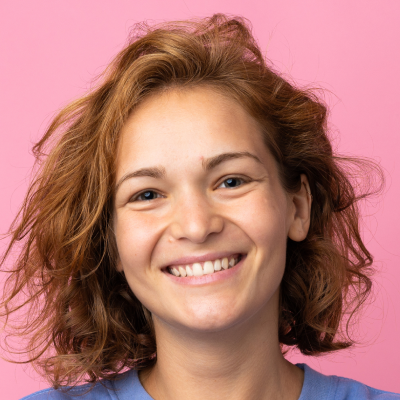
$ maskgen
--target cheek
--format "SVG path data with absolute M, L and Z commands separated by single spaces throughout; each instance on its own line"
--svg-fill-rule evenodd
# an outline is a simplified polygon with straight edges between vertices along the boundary
M 285 269 L 287 236 L 286 227 L 286 204 L 285 199 L 280 196 L 274 197 L 262 193 L 252 198 L 247 207 L 243 209 L 238 222 L 252 242 L 254 246 L 254 252 L 251 254 L 255 267 L 252 273 L 252 277 L 249 281 L 250 289 L 246 292 L 254 295 L 255 308 L 260 307 L 267 302 L 276 291 L 280 284 Z
M 235 219 L 237 223 L 256 245 L 262 248 L 272 248 L 279 243 L 286 243 L 286 221 L 285 202 L 280 198 L 274 198 L 263 192 L 256 194 L 247 200 L 245 205 L 239 205 L 237 210 Z
M 155 219 L 141 215 L 140 219 L 136 214 L 129 210 L 123 210 L 116 216 L 114 224 L 114 230 L 116 238 L 116 242 L 119 255 L 120 267 L 126 274 L 135 273 L 141 273 L 144 269 L 150 265 L 152 250 L 157 240 L 157 228 Z

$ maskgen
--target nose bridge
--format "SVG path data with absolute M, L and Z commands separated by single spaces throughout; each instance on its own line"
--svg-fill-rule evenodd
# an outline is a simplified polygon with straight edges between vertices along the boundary
M 173 204 L 172 210 L 171 229 L 171 234 L 175 240 L 185 238 L 193 242 L 200 243 L 204 242 L 211 233 L 217 233 L 221 231 L 223 227 L 223 218 L 219 214 L 217 209 L 209 199 L 206 192 L 197 187 L 196 190 L 187 188 L 177 195 Z

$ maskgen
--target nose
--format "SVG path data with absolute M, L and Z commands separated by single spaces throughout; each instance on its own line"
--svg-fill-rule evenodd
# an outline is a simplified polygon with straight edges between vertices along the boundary
M 224 224 L 223 218 L 207 199 L 205 195 L 198 194 L 182 195 L 174 204 L 172 212 L 172 220 L 170 226 L 170 234 L 174 240 L 187 239 L 194 243 L 204 243 L 212 233 L 218 233 L 222 231 Z

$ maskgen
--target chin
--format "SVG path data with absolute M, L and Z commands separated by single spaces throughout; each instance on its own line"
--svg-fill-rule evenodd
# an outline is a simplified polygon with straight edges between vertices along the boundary
M 191 312 L 182 313 L 180 322 L 176 321 L 176 322 L 187 330 L 191 330 L 197 333 L 208 333 L 224 331 L 246 320 L 246 313 L 231 308 L 225 307 L 225 311 L 220 308 L 222 307 L 216 307 L 214 304 L 209 307 L 199 307 L 194 310 L 190 310 Z

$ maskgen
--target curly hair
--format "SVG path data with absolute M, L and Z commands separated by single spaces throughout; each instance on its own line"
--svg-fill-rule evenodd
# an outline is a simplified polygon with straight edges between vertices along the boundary
M 358 201 L 382 189 L 383 175 L 379 166 L 371 161 L 334 155 L 327 127 L 327 108 L 313 91 L 299 88 L 274 71 L 262 54 L 252 34 L 249 22 L 243 18 L 217 14 L 205 19 L 164 23 L 156 26 L 137 24 L 129 42 L 109 66 L 94 89 L 59 112 L 40 141 L 32 148 L 36 159 L 36 171 L 23 204 L 9 231 L 10 242 L 1 260 L 2 269 L 9 273 L 5 286 L 0 310 L 11 336 L 28 338 L 21 353 L 57 387 L 74 384 L 83 379 L 93 383 L 102 378 L 114 379 L 125 368 L 143 369 L 156 363 L 156 343 L 150 314 L 137 299 L 129 287 L 123 274 L 115 269 L 118 255 L 112 230 L 113 200 L 115 185 L 115 156 L 121 127 L 138 104 L 151 94 L 171 89 L 206 85 L 238 101 L 260 124 L 265 142 L 277 162 L 283 187 L 289 192 L 300 190 L 300 174 L 307 174 L 313 198 L 310 229 L 307 238 L 299 243 L 288 239 L 286 267 L 280 290 L 279 337 L 281 345 L 296 346 L 303 354 L 312 355 L 348 348 L 353 342 L 348 333 L 348 321 L 364 302 L 371 289 L 372 258 L 360 236 Z M 354 167 L 368 170 L 368 176 L 378 176 L 382 185 L 372 192 L 370 181 L 364 191 L 354 178 Z M 18 256 L 9 270 L 4 266 L 16 251 Z M 343 320 L 347 322 L 346 329 L 342 329 Z

